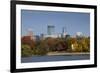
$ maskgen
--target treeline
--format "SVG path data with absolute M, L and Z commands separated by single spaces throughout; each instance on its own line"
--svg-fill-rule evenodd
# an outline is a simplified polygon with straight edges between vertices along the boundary
M 36 41 L 34 40 L 29 36 L 24 36 L 23 38 L 22 36 L 21 43 L 21 55 L 24 56 L 40 55 L 45 55 L 49 52 L 56 52 L 54 51 L 62 52 L 60 51 L 69 52 L 89 52 L 90 50 L 90 38 L 89 37 L 73 38 L 69 37 L 71 38 L 47 38 L 40 40 Z

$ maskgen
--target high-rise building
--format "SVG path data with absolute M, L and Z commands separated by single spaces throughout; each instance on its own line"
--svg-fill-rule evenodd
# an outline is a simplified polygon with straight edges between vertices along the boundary
M 67 34 L 66 27 L 63 27 L 62 30 L 62 37 L 64 37 L 65 38 Z
M 48 25 L 47 27 L 47 31 L 48 35 L 53 35 L 55 31 L 55 26 L 51 25 Z
M 62 29 L 62 33 L 66 33 L 66 27 L 63 27 Z

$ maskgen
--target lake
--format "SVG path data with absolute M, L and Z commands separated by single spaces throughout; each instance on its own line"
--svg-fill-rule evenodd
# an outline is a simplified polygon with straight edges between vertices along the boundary
M 24 63 L 37 62 L 47 62 L 51 61 L 49 62 L 54 61 L 65 61 L 78 60 L 89 60 L 90 58 L 90 54 L 77 54 L 75 55 L 60 55 L 48 56 L 49 55 L 43 56 L 37 56 L 27 57 L 23 57 L 21 58 L 21 62 Z

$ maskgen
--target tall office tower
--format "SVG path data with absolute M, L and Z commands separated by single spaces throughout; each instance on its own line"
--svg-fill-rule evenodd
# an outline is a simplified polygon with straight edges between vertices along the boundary
M 62 33 L 66 33 L 66 27 L 63 27 L 62 29 Z
M 48 25 L 47 27 L 47 31 L 48 35 L 53 35 L 55 31 L 55 26 L 51 25 Z
M 62 30 L 62 34 L 64 38 L 67 34 L 66 29 L 66 27 L 63 27 Z

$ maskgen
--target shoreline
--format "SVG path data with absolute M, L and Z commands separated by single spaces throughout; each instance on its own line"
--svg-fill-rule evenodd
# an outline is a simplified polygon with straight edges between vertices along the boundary
M 81 52 L 75 52 L 77 53 L 73 52 L 72 53 L 66 52 L 50 52 L 45 55 L 32 55 L 35 56 L 39 56 L 37 57 L 41 56 L 39 57 L 44 56 L 67 56 L 80 55 L 90 55 L 90 52 L 83 52 L 79 53 Z M 21 58 L 29 57 L 33 57 L 31 56 L 26 56 L 24 57 Z
M 47 56 L 60 55 L 87 55 L 91 53 L 89 52 L 84 52 L 78 53 L 80 52 L 72 53 L 68 53 L 64 52 L 64 53 L 53 52 L 49 52 L 47 55 Z

